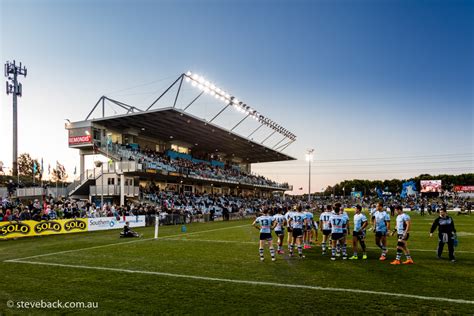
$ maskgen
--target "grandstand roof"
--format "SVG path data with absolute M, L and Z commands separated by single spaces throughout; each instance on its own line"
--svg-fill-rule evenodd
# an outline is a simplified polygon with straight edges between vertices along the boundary
M 168 107 L 144 112 L 133 113 L 94 119 L 91 122 L 99 124 L 107 128 L 120 131 L 134 129 L 138 131 L 139 135 L 166 140 L 180 141 L 192 144 L 199 144 L 193 148 L 209 152 L 216 152 L 243 158 L 245 162 L 250 163 L 269 162 L 289 160 L 296 160 L 294 158 L 272 149 L 211 123 L 209 123 L 180 109 Z

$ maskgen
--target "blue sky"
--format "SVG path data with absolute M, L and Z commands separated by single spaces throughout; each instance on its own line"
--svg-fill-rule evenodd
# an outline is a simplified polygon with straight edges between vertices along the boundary
M 105 94 L 144 108 L 179 74 L 188 70 L 202 74 L 296 134 L 299 140 L 285 151 L 300 160 L 294 162 L 256 166 L 254 170 L 280 181 L 286 181 L 307 191 L 307 168 L 303 153 L 308 148 L 316 148 L 312 189 L 316 190 L 344 179 L 361 178 L 379 179 L 414 176 L 422 172 L 441 173 L 459 173 L 473 170 L 474 36 L 474 1 L 41 1 L 17 1 L 1 0 L 0 4 L 1 16 L 1 61 L 16 59 L 28 66 L 29 76 L 23 80 L 24 96 L 20 99 L 19 152 L 28 152 L 53 164 L 58 158 L 71 172 L 78 163 L 77 151 L 68 149 L 63 119 L 82 120 L 100 96 Z M 11 163 L 11 98 L 1 93 L 0 126 L 3 142 L 0 158 L 7 166 Z M 220 108 L 210 103 L 195 108 L 196 113 L 209 119 Z M 219 123 L 226 126 L 241 118 L 230 112 Z M 373 158 L 390 158 L 383 167 Z M 137 84 L 142 86 L 129 90 L 119 91 Z M 250 133 L 242 126 L 242 135 Z M 370 165 L 358 168 L 357 163 Z M 396 158 L 421 156 L 426 158 Z

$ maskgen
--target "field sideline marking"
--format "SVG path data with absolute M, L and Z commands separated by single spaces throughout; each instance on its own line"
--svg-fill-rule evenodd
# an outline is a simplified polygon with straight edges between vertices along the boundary
M 292 284 L 275 283 L 271 282 L 259 281 L 242 280 L 218 278 L 192 275 L 176 274 L 163 272 L 145 271 L 114 268 L 77 265 L 28 261 L 18 261 L 17 259 L 16 263 L 20 263 L 36 265 L 54 266 L 67 268 L 86 269 L 108 271 L 153 275 L 179 278 L 199 280 L 232 283 L 254 285 L 271 286 L 289 288 L 293 288 L 338 292 L 345 292 L 361 294 L 381 295 L 398 297 L 434 301 L 441 301 L 453 303 L 468 304 L 474 304 L 474 301 L 459 299 L 453 299 L 441 297 L 434 297 L 408 294 L 373 291 L 369 290 L 362 290 L 342 288 L 337 288 L 316 286 Z
M 142 239 L 139 239 L 125 242 L 121 242 L 102 245 L 90 247 L 75 249 L 62 251 L 31 256 L 13 259 L 4 260 L 3 262 L 17 262 L 18 260 L 22 260 L 42 257 L 60 254 L 76 252 L 80 251 L 87 250 L 102 248 L 111 246 L 128 244 L 146 241 L 153 240 L 155 238 L 146 238 Z M 223 230 L 237 228 L 248 226 L 251 224 L 244 224 L 246 225 L 241 225 L 214 229 L 208 230 L 199 231 L 195 232 L 178 234 L 160 237 L 157 240 L 175 237 L 184 236 L 202 233 Z
M 174 241 L 178 241 L 193 242 L 191 241 L 200 242 L 221 243 L 232 243 L 245 244 L 249 244 L 258 245 L 258 241 L 247 241 L 249 242 L 243 241 L 223 240 L 219 240 L 197 239 L 191 239 L 173 238 L 169 238 L 169 240 Z M 429 250 L 427 249 L 413 249 L 409 248 L 410 251 L 429 252 L 431 252 L 436 253 L 436 249 Z M 471 254 L 474 253 L 474 251 L 455 251 L 455 253 L 467 253 Z M 367 249 L 379 249 L 381 248 L 375 247 L 367 247 Z M 349 245 L 348 249 L 352 249 L 351 245 L 350 247 Z M 276 242 L 274 242 L 274 245 L 276 245 Z M 319 246 L 316 247 L 319 248 Z

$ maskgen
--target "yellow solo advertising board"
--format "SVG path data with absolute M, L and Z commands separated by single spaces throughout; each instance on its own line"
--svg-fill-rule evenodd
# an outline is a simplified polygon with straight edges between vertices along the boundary
M 57 234 L 61 234 L 81 232 L 86 232 L 88 229 L 88 219 L 78 218 L 76 219 L 64 219 L 41 221 L 40 222 L 29 220 L 24 221 L 0 222 L 0 239 L 6 239 L 24 237 L 39 236 Z

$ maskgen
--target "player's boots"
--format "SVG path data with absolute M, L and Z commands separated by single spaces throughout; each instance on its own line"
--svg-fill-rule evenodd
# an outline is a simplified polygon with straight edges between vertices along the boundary
M 414 264 L 414 261 L 411 259 L 408 259 L 402 263 L 406 265 L 410 264 Z
M 336 260 L 336 257 L 335 256 L 331 256 L 331 260 L 334 261 Z
M 349 256 L 349 260 L 358 260 L 358 256 L 354 255 L 350 257 Z
M 381 255 L 379 259 L 381 261 L 385 261 L 386 260 L 386 256 L 385 255 Z
M 367 256 L 365 253 L 362 258 L 363 260 L 367 260 Z
M 401 264 L 400 260 L 394 259 L 396 260 L 394 260 L 389 264 L 394 265 L 400 265 Z

